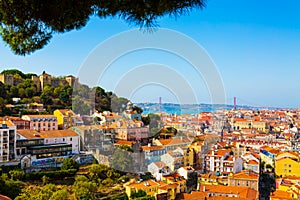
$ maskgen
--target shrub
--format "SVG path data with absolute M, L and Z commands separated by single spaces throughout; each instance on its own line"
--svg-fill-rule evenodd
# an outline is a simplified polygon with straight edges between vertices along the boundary
M 57 179 L 61 180 L 65 178 L 66 177 L 72 177 L 76 174 L 77 170 L 75 169 L 71 169 L 67 170 L 53 171 L 37 172 L 26 173 L 25 178 L 27 180 L 41 180 L 43 176 L 51 177 L 53 179 Z
M 70 158 L 66 158 L 65 160 L 64 158 L 62 165 L 61 170 L 65 170 L 74 169 L 78 170 L 79 169 L 79 165 L 74 159 Z

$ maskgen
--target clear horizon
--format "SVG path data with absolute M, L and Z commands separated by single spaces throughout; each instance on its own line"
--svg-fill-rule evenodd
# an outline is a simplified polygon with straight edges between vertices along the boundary
M 218 1 L 211 0 L 207 2 L 207 7 L 202 10 L 194 10 L 189 15 L 178 17 L 177 19 L 165 17 L 158 21 L 160 27 L 177 31 L 188 36 L 204 48 L 213 60 L 223 80 L 228 103 L 230 104 L 234 96 L 238 97 L 241 104 L 252 106 L 294 108 L 300 107 L 300 98 L 298 78 L 300 71 L 300 14 L 298 10 L 300 2 L 296 0 L 291 0 L 285 4 L 281 2 L 268 0 L 264 1 Z M 101 19 L 92 17 L 87 26 L 79 30 L 55 35 L 48 45 L 28 56 L 15 56 L 1 39 L 0 52 L 0 70 L 16 68 L 26 73 L 32 72 L 40 75 L 44 71 L 55 76 L 77 75 L 83 63 L 92 50 L 102 42 L 119 33 L 137 28 L 127 24 L 123 21 L 115 18 Z M 197 95 L 198 103 L 210 103 L 210 96 L 204 81 L 199 77 L 195 76 L 192 67 L 182 59 L 169 53 L 158 51 L 144 50 L 131 53 L 121 57 L 113 63 L 98 85 L 109 91 L 114 91 L 114 82 L 120 80 L 125 73 L 142 64 L 159 63 L 170 67 L 183 76 L 193 86 Z M 166 88 L 155 85 L 147 85 L 139 88 L 129 98 L 134 102 L 147 102 L 152 101 L 160 96 L 166 101 L 178 104 L 179 99 Z

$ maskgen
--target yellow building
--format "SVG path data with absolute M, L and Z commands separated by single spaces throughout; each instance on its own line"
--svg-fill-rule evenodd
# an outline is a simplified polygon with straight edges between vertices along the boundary
M 251 128 L 258 129 L 256 130 L 266 132 L 268 129 L 268 123 L 265 121 L 257 119 L 250 119 L 240 118 L 236 118 L 231 124 L 234 128 L 236 130 L 246 129 Z
M 277 198 L 283 195 L 289 196 L 292 199 L 299 199 L 300 197 L 300 185 L 298 184 L 299 180 L 299 178 L 292 177 L 292 179 L 288 178 L 281 179 L 277 180 L 277 183 L 278 187 L 276 191 L 280 191 L 279 192 L 277 195 L 276 192 L 273 196 L 273 199 L 279 199 Z
M 178 189 L 178 184 L 167 184 L 163 182 L 160 181 L 159 184 L 160 182 L 160 188 L 159 186 L 158 194 L 163 194 L 167 193 L 167 199 L 170 200 L 174 200 L 176 199 L 176 195 L 179 193 L 180 193 Z
M 216 185 L 218 185 L 218 176 L 217 176 L 212 173 L 207 173 L 209 174 L 200 174 L 198 177 L 198 184 Z
M 264 132 L 268 131 L 268 123 L 266 121 L 260 120 L 256 120 L 258 121 L 252 121 L 251 126 L 252 124 L 252 128 L 254 128 L 258 130 L 258 131 L 262 131 Z
M 128 196 L 130 200 L 133 193 L 137 193 L 140 190 L 144 191 L 148 195 L 157 198 L 158 195 L 165 195 L 165 197 L 169 200 L 175 200 L 177 194 L 180 193 L 180 190 L 178 186 L 180 184 L 176 183 L 170 183 L 161 181 L 157 182 L 153 180 L 148 180 L 138 183 L 133 183 L 124 185 L 127 196 Z
M 179 173 L 173 173 L 175 174 L 167 175 L 162 177 L 162 182 L 164 182 L 168 184 L 174 184 L 174 183 L 178 185 L 177 188 L 177 192 L 178 192 L 182 193 L 186 191 L 187 187 L 186 189 L 186 179 L 178 174 Z
M 160 184 L 152 180 L 147 180 L 149 181 L 146 181 L 138 183 L 133 183 L 125 186 L 125 191 L 128 197 L 130 198 L 133 193 L 137 193 L 139 190 L 143 190 L 147 195 L 154 196 L 158 193 L 159 188 Z
M 191 144 L 187 149 L 184 155 L 184 166 L 201 167 L 201 157 L 200 157 L 203 145 L 204 142 L 202 142 L 198 141 Z
M 58 128 L 61 129 L 67 129 L 72 127 L 73 126 L 79 126 L 83 125 L 83 121 L 82 120 L 79 116 L 75 115 L 75 113 L 71 110 L 66 109 L 62 109 L 58 110 L 58 109 L 54 111 L 54 115 L 57 117 L 58 123 Z
M 296 160 L 295 159 L 286 157 L 287 158 L 283 158 L 277 159 L 275 161 L 275 172 L 277 176 L 285 177 L 288 176 L 295 176 L 300 177 L 300 163 Z
M 235 118 L 233 122 L 232 124 L 231 122 L 231 124 L 235 130 L 240 130 L 246 128 L 251 128 L 251 121 L 249 119 L 239 118 Z

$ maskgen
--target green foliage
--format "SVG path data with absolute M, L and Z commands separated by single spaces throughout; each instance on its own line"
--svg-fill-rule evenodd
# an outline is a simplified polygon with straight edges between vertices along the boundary
M 68 191 L 64 189 L 60 190 L 53 184 L 48 184 L 42 187 L 36 187 L 33 189 L 32 187 L 28 187 L 22 190 L 22 193 L 15 199 L 18 200 L 29 200 L 33 199 L 38 200 L 56 200 L 60 199 L 65 200 L 69 199 L 69 193 Z
M 77 199 L 81 199 L 88 200 L 93 199 L 93 192 L 95 192 L 97 188 L 97 184 L 95 182 L 89 181 L 90 180 L 83 176 L 79 176 L 74 180 L 76 180 L 72 187 L 75 195 L 76 200 Z
M 114 182 L 111 178 L 107 178 L 103 180 L 102 183 L 104 185 L 108 187 L 112 187 L 114 183 Z
M 49 200 L 68 200 L 70 195 L 70 193 L 65 189 L 61 189 L 63 190 L 58 190 L 54 192 Z
M 22 171 L 15 169 L 9 171 L 10 179 L 5 172 L 0 178 L 0 193 L 8 196 L 14 199 L 21 200 L 29 200 L 33 199 L 40 200 L 65 200 L 70 199 L 70 193 L 74 193 L 75 199 L 93 199 L 94 195 L 96 192 L 99 186 L 104 187 L 111 187 L 118 183 L 123 183 L 129 180 L 128 176 L 122 175 L 117 171 L 105 165 L 101 164 L 93 164 L 90 168 L 89 172 L 88 177 L 81 175 L 75 176 L 76 172 L 76 169 L 63 170 L 59 171 L 52 171 L 38 172 L 26 173 L 24 177 Z M 72 186 L 72 187 L 67 190 L 49 183 L 52 180 L 64 179 L 66 177 L 75 177 L 75 181 Z M 44 186 L 27 186 L 22 182 L 14 180 L 23 178 L 29 181 L 36 180 L 42 181 Z M 126 195 L 120 195 L 115 197 L 115 199 L 128 199 Z M 71 165 L 66 164 L 67 167 Z
M 1 82 L 0 83 L 0 90 L 1 98 L 5 98 L 4 99 L 7 97 L 7 93 L 5 85 Z
M 105 165 L 101 164 L 94 164 L 90 167 L 89 172 L 89 176 L 90 180 L 97 181 L 102 184 L 107 186 L 111 185 L 110 186 L 114 184 L 112 183 L 118 182 L 119 179 L 121 175 L 115 170 Z
M 149 125 L 150 132 L 150 136 L 154 136 L 158 134 L 162 127 L 162 124 L 160 116 L 156 114 L 151 113 L 146 116 L 148 117 L 143 117 L 142 120 L 145 125 Z
M 140 198 L 138 197 L 143 197 L 147 195 L 145 191 L 142 190 L 138 190 L 138 192 L 132 193 L 130 197 L 133 199 Z
M 6 166 L 2 165 L 1 168 L 3 173 L 8 173 L 13 170 L 21 170 L 20 165 L 19 163 L 18 165 L 14 165 Z
M 11 179 L 8 178 L 7 173 L 6 175 L 5 173 L 1 175 L 0 180 L 0 194 L 5 195 L 13 199 L 17 197 L 21 192 L 21 191 L 24 186 L 24 184 L 23 183 L 19 181 L 15 181 Z
M 148 195 L 147 196 L 135 198 L 135 200 L 155 200 L 155 197 Z
M 128 195 L 127 197 L 126 193 L 116 196 L 110 198 L 110 200 L 128 200 Z
M 75 113 L 79 113 L 83 115 L 87 115 L 90 114 L 91 109 L 92 111 L 92 107 L 90 103 L 90 102 L 85 101 L 81 98 L 77 96 L 75 96 L 72 100 L 72 109 Z
M 132 171 L 133 169 L 133 163 L 134 161 L 131 155 L 132 155 L 133 150 L 131 151 L 132 148 L 128 147 L 128 148 L 126 147 L 129 150 L 123 150 L 122 148 L 118 147 L 117 149 L 116 147 L 114 154 L 113 154 L 111 163 L 111 167 L 117 170 L 125 172 Z M 125 146 L 123 147 L 125 148 Z
M 91 180 L 96 180 L 100 178 L 100 179 L 104 179 L 108 176 L 106 176 L 107 169 L 108 171 L 108 166 L 101 164 L 94 164 L 90 167 L 89 172 L 89 176 Z
M 111 110 L 114 112 L 123 112 L 125 110 L 126 106 L 126 104 L 130 101 L 127 99 L 122 97 L 118 97 L 114 94 L 113 94 L 109 97 L 111 97 Z
M 47 183 L 49 183 L 50 179 L 50 178 L 45 175 L 42 177 L 42 181 L 45 186 Z
M 131 147 L 127 145 L 119 145 L 117 148 L 121 149 L 125 151 L 132 152 L 134 152 L 132 148 L 133 147 Z
M 128 99 L 120 97 L 120 98 L 111 92 L 107 92 L 102 88 L 98 86 L 91 89 L 87 85 L 79 84 L 74 88 L 73 88 L 67 84 L 61 84 L 55 87 L 48 84 L 44 86 L 43 91 L 38 91 L 38 86 L 31 80 L 31 76 L 36 74 L 25 74 L 18 70 L 13 69 L 11 70 L 4 70 L 3 73 L 14 75 L 14 85 L 5 85 L 0 82 L 0 91 L 1 95 L 0 100 L 0 115 L 4 115 L 19 114 L 20 111 L 22 115 L 27 114 L 41 114 L 52 113 L 56 109 L 66 109 L 64 108 L 72 109 L 76 113 L 84 115 L 89 115 L 94 108 L 100 111 L 111 111 L 118 112 L 123 111 L 126 106 Z M 6 108 L 5 105 L 12 102 L 13 97 L 21 98 L 20 104 L 29 104 L 35 102 L 44 104 L 46 109 L 46 113 L 39 112 L 30 110 L 26 110 L 26 108 L 21 106 L 16 107 L 13 109 Z M 136 108 L 138 112 L 142 112 L 142 108 Z
M 91 16 L 99 16 L 100 18 L 113 17 L 117 17 L 126 21 L 141 26 L 151 27 L 156 24 L 156 20 L 164 15 L 176 17 L 189 12 L 193 8 L 203 8 L 205 0 L 171 0 L 149 1 L 134 1 L 130 0 L 116 1 L 97 1 L 91 0 L 79 1 L 75 3 L 71 1 L 62 1 L 54 0 L 50 2 L 38 1 L 0 1 L 0 33 L 3 39 L 11 48 L 14 53 L 20 55 L 25 55 L 34 52 L 35 50 L 43 48 L 47 44 L 48 44 L 54 33 L 63 33 L 75 29 L 79 29 L 85 26 Z
M 67 170 L 74 169 L 78 170 L 79 169 L 79 165 L 74 159 L 70 158 L 66 158 L 65 160 L 64 158 L 61 168 L 61 170 Z
M 144 180 L 144 181 L 152 179 L 154 179 L 153 175 L 149 172 L 145 172 L 147 173 L 140 175 L 140 178 Z
M 25 77 L 26 79 L 26 75 L 22 72 L 20 70 L 14 69 L 7 69 L 9 70 L 4 70 L 0 73 L 3 74 L 10 74 L 14 75 L 17 74 L 24 79 Z
M 150 123 L 150 117 L 148 114 L 146 117 L 142 117 L 142 121 L 144 124 L 145 125 L 149 125 Z
M 128 182 L 129 181 L 129 177 L 125 175 L 124 175 L 122 176 L 118 179 L 119 184 L 120 183 Z
M 191 172 L 193 173 L 189 173 L 188 176 L 186 183 L 187 190 L 189 190 L 186 192 L 191 192 L 192 190 L 196 190 L 197 188 L 198 176 L 197 172 Z
M 135 111 L 139 114 L 140 114 L 144 111 L 143 110 L 141 107 L 135 106 L 133 108 L 134 112 Z
M 264 162 L 266 161 L 261 161 L 260 164 L 260 168 L 264 169 L 266 163 Z
M 69 170 L 51 171 L 46 171 L 36 172 L 26 173 L 25 175 L 25 179 L 28 180 L 41 180 L 43 176 L 51 177 L 51 179 L 53 179 L 60 180 L 65 178 L 66 177 L 71 177 L 75 175 L 77 171 L 76 169 L 69 169 Z
M 9 171 L 10 176 L 12 180 L 24 180 L 22 179 L 26 176 L 25 175 L 24 171 L 18 170 L 13 170 Z

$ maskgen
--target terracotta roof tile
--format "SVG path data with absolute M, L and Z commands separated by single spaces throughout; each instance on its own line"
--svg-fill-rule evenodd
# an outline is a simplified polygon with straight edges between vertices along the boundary
M 70 137 L 79 136 L 75 131 L 71 130 L 51 130 L 45 131 L 27 130 L 18 130 L 17 133 L 28 139 L 41 138 L 51 138 L 66 137 Z
M 151 147 L 146 146 L 142 146 L 143 151 L 150 151 L 161 150 L 165 148 L 162 146 L 149 146 Z
M 237 179 L 245 179 L 258 180 L 259 176 L 257 173 L 250 171 L 243 171 L 235 174 L 233 174 L 232 178 Z

